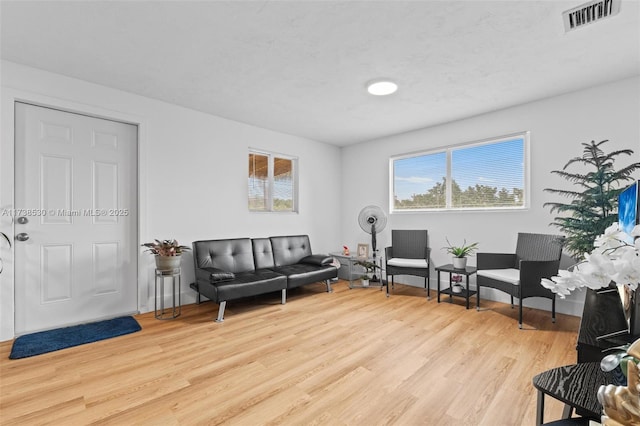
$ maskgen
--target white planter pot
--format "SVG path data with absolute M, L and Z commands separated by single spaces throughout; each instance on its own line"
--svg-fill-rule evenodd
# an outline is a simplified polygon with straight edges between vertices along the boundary
M 453 264 L 454 268 L 459 269 L 464 269 L 466 268 L 467 258 L 465 257 L 461 258 L 457 257 L 453 257 Z
M 369 280 L 361 279 L 362 285 L 364 287 L 368 287 L 370 282 Z
M 173 256 L 163 256 L 155 255 L 156 268 L 159 270 L 166 271 L 175 269 L 180 268 L 181 264 L 181 255 Z
M 451 290 L 452 292 L 457 294 L 462 293 L 463 287 L 459 284 L 453 284 L 451 288 Z

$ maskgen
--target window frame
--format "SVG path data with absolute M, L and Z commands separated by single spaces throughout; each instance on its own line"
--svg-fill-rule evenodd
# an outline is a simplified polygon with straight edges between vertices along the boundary
M 423 151 L 417 151 L 393 156 L 389 158 L 389 213 L 394 214 L 429 212 L 479 211 L 499 211 L 503 212 L 516 211 L 522 211 L 530 208 L 530 131 L 523 131 L 515 133 L 468 142 L 439 147 Z M 522 206 L 507 206 L 501 207 L 497 206 L 485 207 L 452 207 L 452 168 L 452 152 L 461 149 L 500 143 L 518 138 L 523 139 L 523 183 L 524 201 Z M 395 177 L 394 162 L 398 160 L 435 154 L 446 153 L 446 203 L 444 208 L 423 208 L 397 209 L 394 202 L 395 188 Z
M 299 161 L 298 157 L 280 153 L 272 152 L 260 149 L 249 148 L 247 156 L 247 160 L 252 155 L 258 155 L 267 157 L 267 169 L 268 167 L 265 203 L 266 205 L 265 209 L 252 209 L 250 206 L 250 196 L 248 183 L 246 187 L 247 193 L 247 208 L 250 213 L 274 213 L 285 214 L 298 213 L 299 185 L 298 173 Z M 281 159 L 290 160 L 292 168 L 292 180 L 293 184 L 292 197 L 292 210 L 274 210 L 274 199 L 275 169 L 274 164 L 276 158 Z M 250 179 L 248 167 L 246 175 L 248 179 Z

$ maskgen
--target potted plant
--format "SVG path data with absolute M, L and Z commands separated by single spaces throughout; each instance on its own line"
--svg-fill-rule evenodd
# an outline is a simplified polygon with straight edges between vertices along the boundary
M 465 238 L 463 245 L 459 246 L 455 246 L 450 243 L 448 239 L 446 239 L 448 246 L 443 248 L 448 253 L 453 256 L 453 264 L 454 268 L 458 269 L 462 269 L 466 268 L 467 256 L 472 255 L 477 249 L 478 244 L 477 242 L 467 245 Z
M 11 242 L 10 238 L 5 234 L 6 233 L 0 232 L 0 236 L 6 240 L 9 246 L 10 248 L 11 246 Z M 0 258 L 0 274 L 3 270 L 3 265 Z
M 570 159 L 561 170 L 555 170 L 550 172 L 565 179 L 574 185 L 574 189 L 557 189 L 547 188 L 543 190 L 569 199 L 569 203 L 555 202 L 547 202 L 542 206 L 550 208 L 551 213 L 560 213 L 551 224 L 561 229 L 566 235 L 565 250 L 578 260 L 583 259 L 585 253 L 589 253 L 593 248 L 593 244 L 597 236 L 602 235 L 618 218 L 617 208 L 618 196 L 626 183 L 634 179 L 633 174 L 640 169 L 640 162 L 636 162 L 617 169 L 614 164 L 617 156 L 632 156 L 634 151 L 630 149 L 615 150 L 607 153 L 603 150 L 603 146 L 608 140 L 598 142 L 582 143 L 583 149 L 583 155 Z M 568 172 L 568 168 L 575 166 L 588 168 L 588 170 Z
M 454 293 L 459 294 L 457 293 L 462 293 L 463 289 L 462 285 L 461 283 L 463 278 L 462 275 L 454 274 L 453 275 L 451 279 L 451 291 Z
M 155 255 L 156 267 L 159 270 L 171 270 L 180 267 L 182 253 L 186 250 L 190 249 L 189 247 L 179 244 L 177 240 L 174 239 L 170 240 L 158 240 L 156 238 L 153 242 L 141 244 L 146 247 L 148 251 Z
M 370 282 L 371 276 L 379 266 L 373 262 L 364 260 L 361 260 L 354 263 L 355 265 L 359 265 L 363 267 L 365 272 L 360 278 L 362 282 L 362 287 L 368 287 Z

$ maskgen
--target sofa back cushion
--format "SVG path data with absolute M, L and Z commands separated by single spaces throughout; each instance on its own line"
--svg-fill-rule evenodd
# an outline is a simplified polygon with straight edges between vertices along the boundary
M 295 236 L 282 236 L 270 237 L 273 253 L 274 262 L 276 267 L 291 265 L 299 262 L 303 258 L 312 254 L 308 235 L 297 235 Z
M 215 268 L 234 273 L 245 272 L 255 270 L 251 239 L 247 238 L 242 238 L 238 239 L 210 240 L 193 242 L 193 251 L 195 266 L 197 268 Z
M 252 240 L 254 261 L 256 269 L 272 268 L 275 266 L 274 261 L 272 247 L 271 242 L 269 238 L 256 238 Z

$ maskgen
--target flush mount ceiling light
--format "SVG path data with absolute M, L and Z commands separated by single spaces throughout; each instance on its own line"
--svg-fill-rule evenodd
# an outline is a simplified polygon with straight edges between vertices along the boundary
M 396 92 L 398 88 L 397 84 L 390 80 L 386 79 L 377 79 L 379 80 L 374 80 L 367 83 L 367 91 L 371 94 L 377 96 L 381 96 L 388 95 L 392 94 Z

